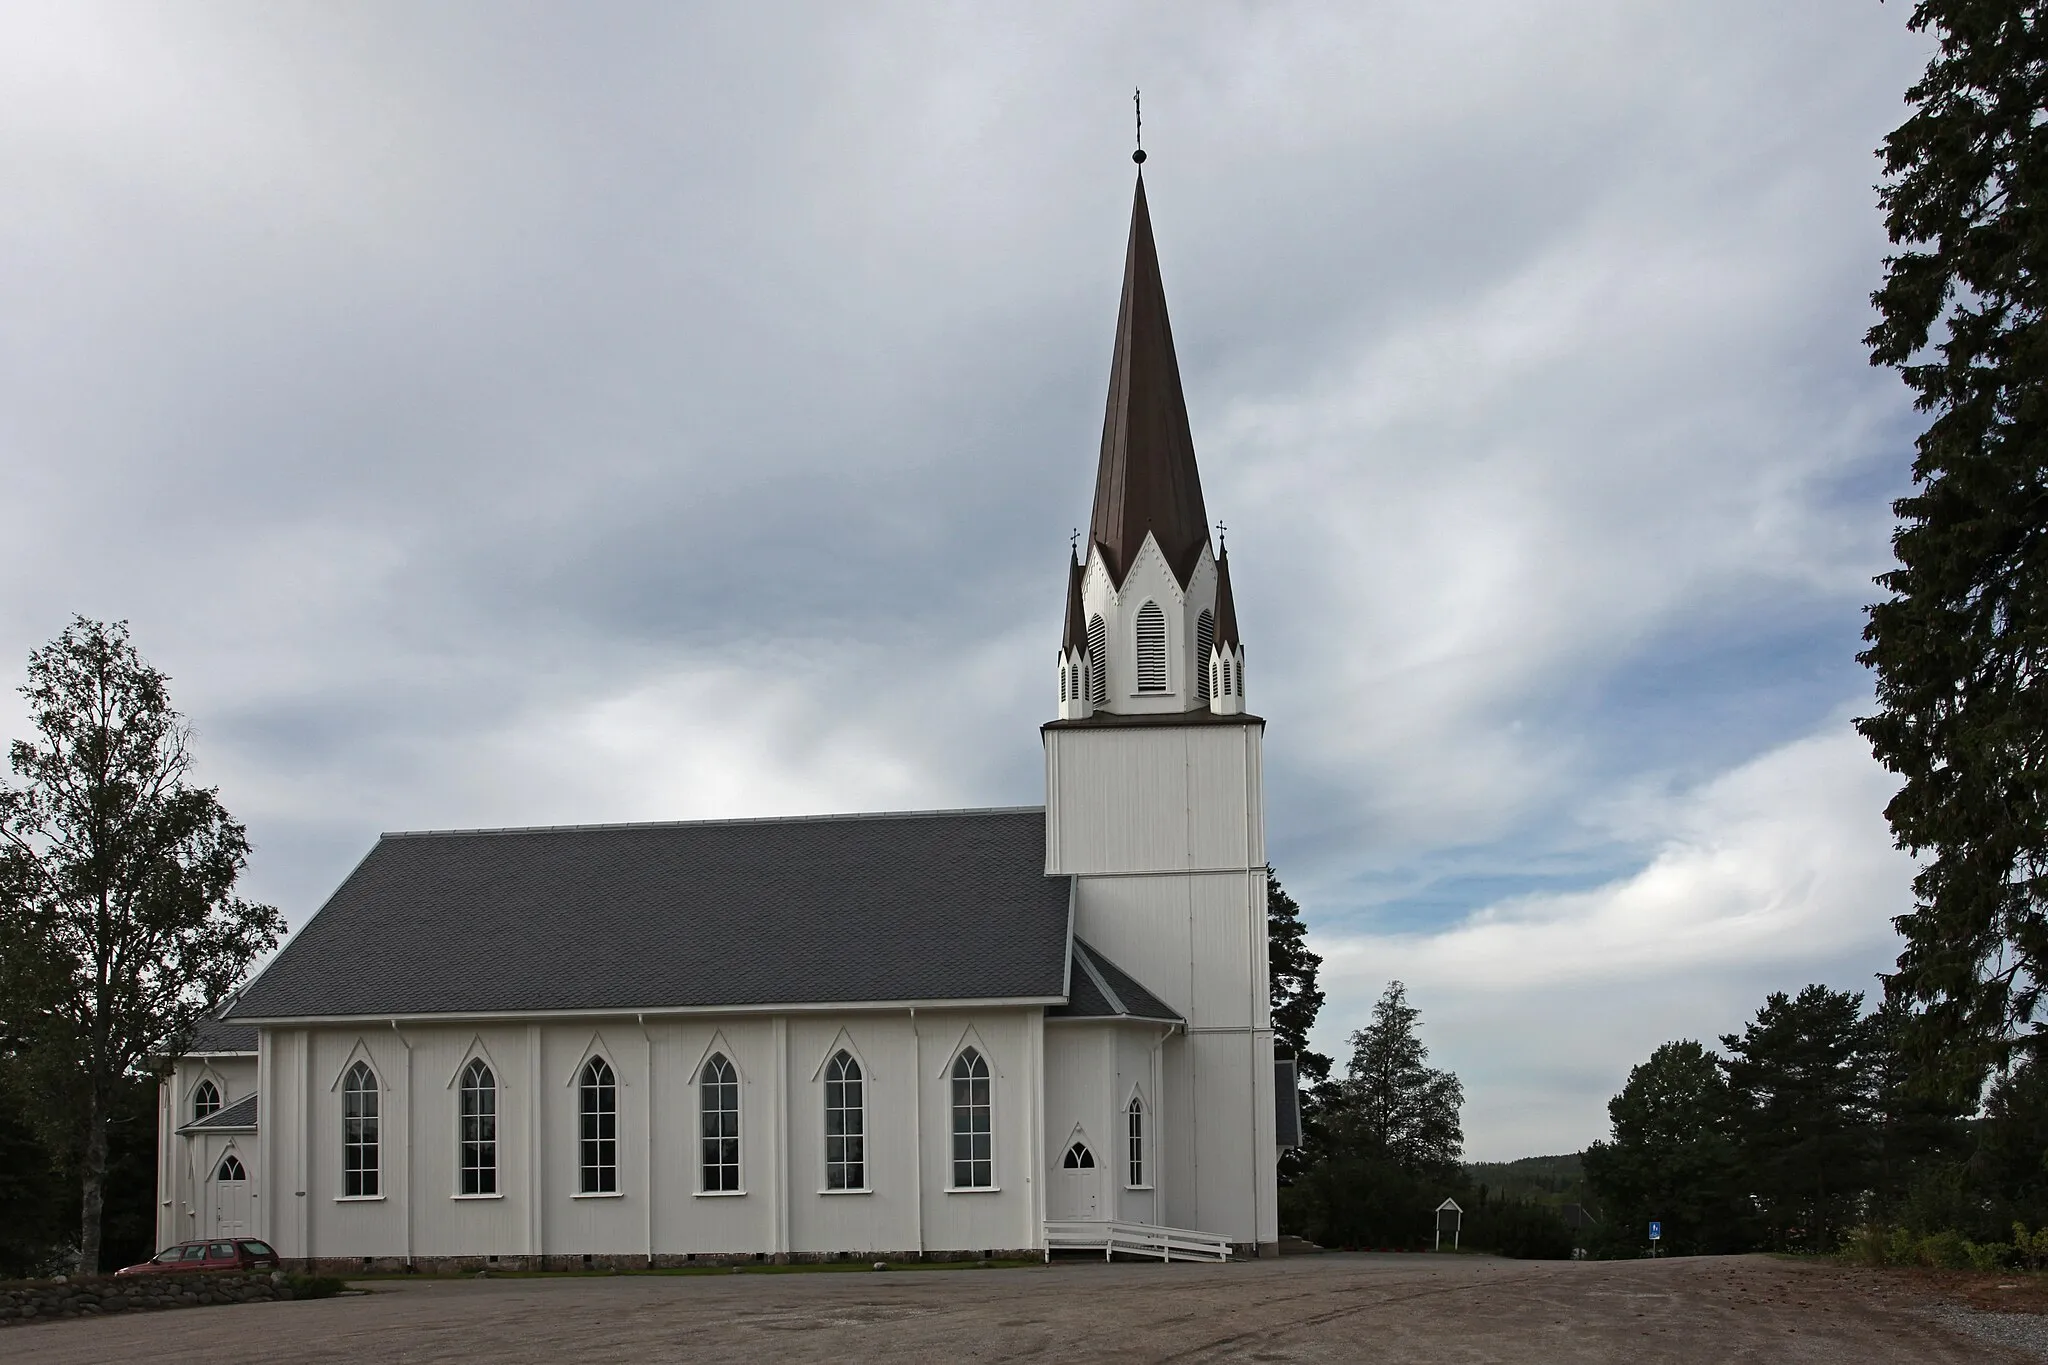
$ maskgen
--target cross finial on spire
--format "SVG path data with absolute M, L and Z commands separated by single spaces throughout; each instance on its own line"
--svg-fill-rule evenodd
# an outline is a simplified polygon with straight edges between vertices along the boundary
M 1078 559 L 1078 544 L 1081 534 L 1078 528 L 1074 528 L 1070 535 L 1070 550 L 1074 558 Z
M 1215 525 L 1218 538 L 1218 547 L 1219 553 L 1223 550 L 1225 542 L 1224 538 L 1228 528 L 1220 518 Z
M 1134 113 L 1136 125 L 1136 147 L 1133 153 L 1133 161 L 1141 167 L 1146 159 L 1146 154 L 1142 146 L 1142 115 L 1141 90 L 1134 88 Z

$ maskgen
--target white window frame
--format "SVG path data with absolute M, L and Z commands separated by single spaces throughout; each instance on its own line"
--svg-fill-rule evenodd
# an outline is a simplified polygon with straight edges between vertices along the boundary
M 218 1113 L 225 1107 L 223 1087 L 210 1075 L 202 1075 L 192 1087 L 188 1096 L 188 1109 L 191 1115 L 191 1122 L 197 1123 Z M 211 1106 L 203 1114 L 199 1108 L 203 1092 L 211 1091 Z
M 742 1085 L 739 1069 L 726 1050 L 714 1049 L 699 1066 L 696 1073 L 698 1128 L 698 1174 L 696 1193 L 706 1196 L 736 1196 L 745 1194 Z M 715 1112 L 722 1117 L 727 1111 L 709 1109 L 712 1089 L 723 1090 L 728 1084 L 731 1090 L 732 1133 L 713 1136 L 705 1132 L 707 1120 Z M 714 1142 L 732 1142 L 732 1162 L 710 1160 L 709 1145 Z M 707 1179 L 715 1168 L 722 1172 L 729 1164 L 731 1172 L 731 1185 Z M 715 1063 L 724 1067 L 730 1080 L 712 1081 L 707 1077 Z
M 341 1080 L 342 1154 L 342 1201 L 375 1201 L 384 1198 L 381 1182 L 381 1084 L 376 1071 L 365 1057 L 350 1062 Z M 367 1160 L 351 1169 L 351 1156 L 367 1153 Z M 358 1078 L 367 1079 L 367 1088 L 358 1085 Z M 367 1112 L 350 1112 L 360 1106 Z M 351 1124 L 363 1125 L 352 1130 Z
M 501 1088 L 495 1069 L 485 1057 L 471 1056 L 460 1069 L 457 1087 L 457 1188 L 453 1199 L 501 1199 L 499 1154 L 500 1150 Z M 479 1087 L 470 1083 L 480 1069 L 485 1083 Z M 472 1096 L 480 1097 L 477 1112 L 471 1113 Z M 474 1119 L 478 1136 L 471 1137 L 471 1124 Z M 489 1136 L 482 1136 L 487 1125 Z M 472 1165 L 472 1151 L 477 1158 Z
M 576 1102 L 578 1173 L 575 1198 L 619 1198 L 619 1083 L 617 1070 L 602 1053 L 593 1052 L 580 1066 L 576 1075 Z M 589 1108 L 585 1092 L 597 1090 L 600 1103 L 608 1091 L 610 1101 L 609 1110 Z M 586 1121 L 592 1118 L 599 1120 L 599 1132 L 594 1136 L 586 1136 Z M 588 1144 L 595 1144 L 598 1159 L 593 1162 L 585 1159 L 589 1152 Z M 603 1136 L 602 1119 L 610 1118 L 610 1137 Z M 609 1142 L 610 1163 L 602 1160 Z M 609 1188 L 605 1183 L 609 1172 Z
M 828 1057 L 821 1071 L 823 1081 L 821 1119 L 823 1174 L 821 1193 L 834 1195 L 871 1193 L 869 1164 L 870 1160 L 869 1090 L 872 1083 L 871 1070 L 846 1042 L 840 1042 Z M 853 1107 L 832 1105 L 833 1087 L 848 1083 L 841 1064 L 849 1064 L 855 1072 L 851 1082 L 858 1086 L 858 1104 Z M 860 1156 L 854 1161 L 843 1157 L 836 1163 L 832 1158 L 832 1146 L 835 1136 L 843 1143 L 850 1136 L 860 1143 Z M 834 1113 L 855 1115 L 860 1130 L 853 1134 L 831 1132 Z M 857 1165 L 859 1177 L 858 1183 L 848 1181 L 846 1168 Z M 841 1168 L 835 1185 L 835 1166 Z M 835 1069 L 840 1069 L 839 1079 L 834 1078 Z
M 214 1165 L 214 1179 L 216 1183 L 227 1182 L 247 1182 L 248 1178 L 245 1164 L 241 1160 L 237 1151 L 231 1146 L 222 1152 L 220 1159 Z M 234 1162 L 238 1175 L 231 1177 L 221 1174 L 229 1161 Z
M 996 1177 L 995 1134 L 995 1088 L 996 1070 L 985 1048 L 971 1041 L 960 1046 L 946 1067 L 948 1120 L 947 1193 L 979 1193 L 998 1192 L 1000 1187 Z M 975 1158 L 971 1151 L 972 1128 L 966 1135 L 970 1138 L 970 1155 L 966 1159 L 972 1176 L 974 1164 L 986 1164 L 987 1181 L 962 1183 L 959 1178 L 960 1121 L 963 1107 L 956 1088 L 964 1082 L 970 1086 L 967 1108 L 971 1125 L 973 1108 L 984 1110 L 986 1121 L 987 1157 Z M 985 1087 L 985 1102 L 977 1107 L 972 1102 L 973 1076 L 959 1076 L 960 1065 L 971 1056 L 982 1068 L 981 1080 Z

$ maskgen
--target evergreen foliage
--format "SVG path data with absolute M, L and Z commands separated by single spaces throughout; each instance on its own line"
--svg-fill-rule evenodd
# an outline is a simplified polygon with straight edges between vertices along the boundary
M 1294 1057 L 1301 1091 L 1304 1148 L 1283 1152 L 1280 1163 L 1280 1179 L 1289 1183 L 1308 1161 L 1306 1150 L 1313 1147 L 1321 1106 L 1327 1095 L 1332 1059 L 1311 1049 L 1308 1038 L 1325 999 L 1317 979 L 1321 960 L 1305 943 L 1305 925 L 1298 906 L 1268 866 L 1269 993 L 1276 1054 Z
M 1600 1198 L 1605 1236 L 1636 1244 L 1652 1219 L 1664 1222 L 1665 1250 L 1679 1254 L 1711 1254 L 1749 1249 L 1752 1237 L 1730 1092 L 1717 1057 L 1697 1041 L 1668 1042 L 1632 1070 L 1621 1092 L 1609 1102 L 1612 1140 L 1590 1145 L 1583 1158 L 1587 1181 Z
M 1857 722 L 1881 763 L 1905 779 L 1886 811 L 1898 844 L 1923 856 L 1912 911 L 1896 921 L 1905 943 L 1888 988 L 1917 1009 L 1906 1042 L 1921 1082 L 1960 1104 L 1973 1101 L 1986 1070 L 2036 1017 L 2048 971 L 2048 748 L 2048 438 L 2048 125 L 2048 5 L 2038 0 L 1919 0 L 1908 26 L 1937 37 L 1937 52 L 1907 97 L 1914 111 L 1884 142 L 1881 200 L 1895 254 L 1873 299 L 1880 317 L 1866 337 L 1873 363 L 1897 367 L 1930 422 L 1915 444 L 1914 493 L 1895 502 L 1897 567 L 1877 580 L 1892 596 L 1870 609 L 1861 661 L 1875 670 L 1878 711 Z
M 125 626 L 77 618 L 54 642 L 30 655 L 24 695 L 38 739 L 14 741 L 8 755 L 18 786 L 0 785 L 0 1017 L 16 1084 L 35 1097 L 25 1112 L 79 1186 L 79 1266 L 100 1270 L 111 1138 L 130 1084 L 177 1047 L 280 936 L 284 921 L 274 908 L 241 900 L 232 891 L 250 852 L 245 832 L 222 807 L 214 790 L 190 784 L 189 727 L 170 704 L 166 677 L 135 652 Z

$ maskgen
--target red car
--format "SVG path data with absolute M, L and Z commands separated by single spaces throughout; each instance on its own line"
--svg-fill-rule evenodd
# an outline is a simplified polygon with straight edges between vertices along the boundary
M 276 1269 L 280 1267 L 280 1259 L 272 1247 L 263 1241 L 243 1238 L 230 1238 L 182 1243 L 165 1250 L 149 1261 L 123 1268 L 115 1273 L 122 1276 L 197 1271 L 214 1271 Z

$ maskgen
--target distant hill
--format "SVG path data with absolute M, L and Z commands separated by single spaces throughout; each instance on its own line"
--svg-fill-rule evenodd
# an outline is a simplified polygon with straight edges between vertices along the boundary
M 1580 1153 L 1536 1156 L 1503 1163 L 1466 1163 L 1463 1168 L 1474 1187 L 1483 1187 L 1489 1196 L 1502 1196 L 1554 1206 L 1592 1202 L 1585 1193 Z

